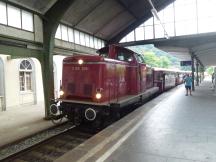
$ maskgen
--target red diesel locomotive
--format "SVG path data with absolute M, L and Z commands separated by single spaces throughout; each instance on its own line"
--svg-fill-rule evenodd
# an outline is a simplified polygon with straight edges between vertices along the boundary
M 99 55 L 79 55 L 65 58 L 63 61 L 63 70 L 61 92 L 61 97 L 57 100 L 60 104 L 59 105 L 55 104 L 51 105 L 50 110 L 51 114 L 57 119 L 64 117 L 66 117 L 77 125 L 85 121 L 100 123 L 101 121 L 106 120 L 106 117 L 111 117 L 118 118 L 120 110 L 126 106 L 144 101 L 158 92 L 163 92 L 167 87 L 169 83 L 173 85 L 174 77 L 168 71 L 166 72 L 148 67 L 144 62 L 144 57 L 128 49 L 114 45 L 98 50 Z

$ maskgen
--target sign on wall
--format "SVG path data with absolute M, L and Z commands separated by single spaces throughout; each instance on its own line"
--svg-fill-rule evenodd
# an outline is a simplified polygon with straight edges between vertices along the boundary
M 191 66 L 192 65 L 192 61 L 180 61 L 180 66 Z

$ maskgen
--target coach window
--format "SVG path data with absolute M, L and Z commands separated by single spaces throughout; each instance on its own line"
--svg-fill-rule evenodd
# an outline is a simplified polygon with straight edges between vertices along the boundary
M 20 91 L 32 91 L 32 66 L 30 62 L 31 61 L 26 60 L 22 60 L 24 61 L 21 61 L 19 70 L 20 86 Z

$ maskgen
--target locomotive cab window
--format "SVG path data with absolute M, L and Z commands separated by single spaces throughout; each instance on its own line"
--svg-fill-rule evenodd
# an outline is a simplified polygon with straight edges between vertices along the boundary
M 126 51 L 122 51 L 118 50 L 120 51 L 117 53 L 116 59 L 121 61 L 132 62 L 133 62 L 134 59 L 133 54 L 129 53 Z
M 142 55 L 138 54 L 136 56 L 138 62 L 141 63 L 145 63 L 144 58 Z
M 108 52 L 106 53 L 100 53 L 100 57 L 101 56 L 105 58 L 108 58 Z

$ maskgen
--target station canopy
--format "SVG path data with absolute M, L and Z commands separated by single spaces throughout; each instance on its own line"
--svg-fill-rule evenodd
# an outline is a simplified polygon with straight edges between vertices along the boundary
M 80 31 L 93 35 L 109 43 L 118 43 L 121 39 L 139 26 L 150 18 L 152 17 L 152 5 L 149 3 L 152 2 L 154 7 L 157 11 L 160 11 L 170 4 L 176 0 L 71 0 L 73 2 L 62 18 L 60 23 L 62 23 Z M 170 46 L 171 48 L 168 48 L 168 52 L 172 52 L 173 52 L 174 56 L 176 54 L 184 59 L 190 59 L 191 50 L 197 56 L 205 66 L 214 65 L 216 64 L 216 50 L 215 46 L 216 38 L 216 33 L 205 33 L 200 35 L 173 37 L 169 39 L 164 39 L 160 40 L 154 39 L 141 41 L 141 44 L 147 44 L 151 43 L 158 47 L 162 49 L 166 46 Z M 3 0 L 9 3 L 26 8 L 42 16 L 46 14 L 58 1 L 64 3 L 64 0 Z M 172 47 L 178 47 L 176 51 L 172 51 Z M 206 0 L 208 1 L 209 3 L 215 0 Z M 189 0 L 182 0 L 187 1 Z
M 61 22 L 81 31 L 91 34 L 106 41 L 113 43 L 118 43 L 121 38 L 126 35 L 130 31 L 138 26 L 152 16 L 151 11 L 152 7 L 149 2 L 149 0 L 74 0 L 73 4 L 70 7 L 62 19 Z M 13 3 L 20 6 L 27 8 L 39 13 L 39 14 L 43 15 L 59 0 L 8 0 L 7 2 Z M 175 0 L 151 0 L 157 10 L 161 10 L 162 9 L 169 4 Z

